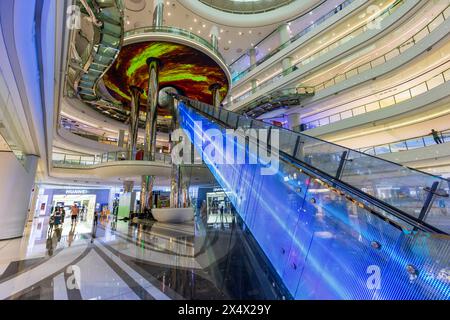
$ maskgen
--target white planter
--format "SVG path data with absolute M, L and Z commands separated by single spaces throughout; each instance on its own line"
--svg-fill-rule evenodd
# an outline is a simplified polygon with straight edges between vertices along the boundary
M 160 222 L 171 223 L 181 223 L 193 220 L 194 218 L 194 209 L 191 207 L 187 208 L 156 208 L 152 209 L 152 214 L 155 219 Z

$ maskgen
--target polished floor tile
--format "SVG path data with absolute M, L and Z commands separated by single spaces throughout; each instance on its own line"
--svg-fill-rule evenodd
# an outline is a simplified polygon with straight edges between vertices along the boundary
M 252 238 L 246 233 L 233 215 L 228 215 L 223 219 L 217 216 L 211 216 L 203 221 L 199 218 L 187 224 L 166 224 L 150 221 L 141 221 L 137 223 L 109 220 L 101 220 L 97 226 L 83 221 L 72 226 L 68 218 L 61 227 L 49 230 L 48 217 L 40 217 L 28 224 L 24 238 L 0 241 L 0 299 L 82 300 L 213 299 L 285 299 L 284 291 L 270 276 L 270 267 L 252 243 Z

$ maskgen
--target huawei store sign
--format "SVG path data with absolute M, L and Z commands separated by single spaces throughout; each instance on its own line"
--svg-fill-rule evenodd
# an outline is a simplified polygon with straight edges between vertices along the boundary
M 88 194 L 88 190 L 85 190 L 81 189 L 79 190 L 66 190 L 65 193 L 68 194 Z

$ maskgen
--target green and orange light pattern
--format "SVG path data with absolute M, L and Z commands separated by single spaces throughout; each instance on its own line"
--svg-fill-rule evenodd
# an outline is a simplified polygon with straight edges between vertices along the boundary
M 228 81 L 224 72 L 218 64 L 211 58 L 205 54 L 199 51 L 184 45 L 166 42 L 142 42 L 124 46 L 121 50 L 117 59 L 105 75 L 103 79 L 105 84 L 112 96 L 123 103 L 125 108 L 127 108 L 131 100 L 128 88 L 133 85 L 140 87 L 145 91 L 142 97 L 141 104 L 146 105 L 148 85 L 148 67 L 146 63 L 147 59 L 151 57 L 160 59 L 163 65 L 159 75 L 160 89 L 167 87 L 175 87 L 182 94 L 190 98 L 198 100 L 206 103 L 212 103 L 212 95 L 208 87 L 214 83 L 218 83 L 222 86 L 220 90 L 221 99 L 224 98 L 228 90 Z

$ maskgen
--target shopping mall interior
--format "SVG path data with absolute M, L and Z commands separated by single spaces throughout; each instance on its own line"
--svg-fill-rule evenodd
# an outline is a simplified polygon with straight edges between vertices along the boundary
M 450 83 L 450 0 L 0 0 L 0 264 L 0 300 L 450 300 Z

